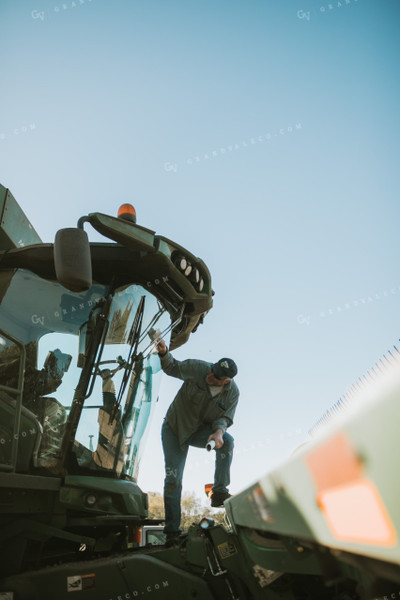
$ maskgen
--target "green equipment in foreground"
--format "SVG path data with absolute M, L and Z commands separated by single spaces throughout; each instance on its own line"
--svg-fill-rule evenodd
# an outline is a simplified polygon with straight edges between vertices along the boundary
M 183 344 L 211 307 L 211 280 L 204 263 L 173 242 L 133 223 L 94 213 L 80 220 L 80 232 L 62 230 L 54 244 L 41 244 L 19 210 L 15 233 L 8 223 L 0 239 L 6 252 L 0 253 L 0 600 L 60 600 L 70 598 L 117 600 L 136 598 L 246 600 L 361 600 L 381 596 L 388 600 L 400 596 L 400 534 L 399 447 L 396 424 L 399 420 L 400 375 L 396 369 L 370 389 L 350 411 L 299 451 L 283 466 L 224 503 L 230 526 L 216 525 L 208 518 L 195 525 L 172 546 L 140 545 L 140 530 L 155 523 L 147 519 L 147 497 L 135 482 L 146 429 L 157 394 L 159 364 L 146 334 L 152 329 L 172 330 L 171 345 Z M 85 220 L 115 243 L 89 244 L 82 233 Z M 10 194 L 0 187 L 4 206 L 8 203 L 18 212 Z

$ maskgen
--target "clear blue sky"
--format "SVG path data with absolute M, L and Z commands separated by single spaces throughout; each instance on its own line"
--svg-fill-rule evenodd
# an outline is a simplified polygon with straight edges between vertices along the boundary
M 396 0 L 249 0 L 162 0 L 18 0 L 1 0 L 0 183 L 10 188 L 44 241 L 52 241 L 57 228 L 74 225 L 81 215 L 96 211 L 115 214 L 122 201 L 135 204 L 139 223 L 179 242 L 204 259 L 212 272 L 216 303 L 201 329 L 174 355 L 212 360 L 231 355 L 238 362 L 241 398 L 232 432 L 236 441 L 231 490 L 237 492 L 286 458 L 324 411 L 399 338 L 400 283 L 398 237 L 400 213 L 397 193 L 400 137 L 398 64 L 400 3 Z M 144 490 L 162 491 L 163 463 L 159 432 L 162 419 L 179 383 L 164 378 L 139 482 Z M 192 450 L 185 474 L 184 487 L 201 495 L 204 483 L 212 480 L 212 457 L 199 450 Z

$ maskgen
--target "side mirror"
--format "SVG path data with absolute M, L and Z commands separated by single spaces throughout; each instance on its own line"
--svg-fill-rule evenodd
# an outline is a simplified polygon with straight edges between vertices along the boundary
M 87 234 L 83 229 L 75 228 L 67 228 L 57 231 L 54 242 L 54 262 L 57 279 L 60 284 L 67 289 L 74 292 L 79 292 L 86 291 L 92 286 L 92 276 L 91 255 L 89 242 Z

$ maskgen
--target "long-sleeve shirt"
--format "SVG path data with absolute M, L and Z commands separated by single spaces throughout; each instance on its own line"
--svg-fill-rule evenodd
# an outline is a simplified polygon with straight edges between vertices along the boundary
M 213 431 L 220 429 L 224 432 L 232 423 L 239 397 L 239 389 L 233 380 L 221 387 L 221 392 L 213 397 L 205 378 L 213 363 L 194 359 L 177 361 L 168 351 L 161 359 L 162 370 L 167 374 L 180 379 L 184 382 L 177 393 L 166 414 L 166 420 L 178 438 L 182 447 L 190 436 L 203 426 L 210 425 Z

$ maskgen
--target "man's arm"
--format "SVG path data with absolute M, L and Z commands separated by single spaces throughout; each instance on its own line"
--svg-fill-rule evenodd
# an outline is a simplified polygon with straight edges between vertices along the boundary
M 200 361 L 192 359 L 188 359 L 183 361 L 178 361 L 169 353 L 168 349 L 163 340 L 160 340 L 157 344 L 157 349 L 159 353 L 162 368 L 165 373 L 171 376 L 178 378 L 182 380 L 186 380 L 194 378 L 198 372 Z
M 239 398 L 239 393 L 237 393 L 232 399 L 229 407 L 224 415 L 215 420 L 212 424 L 213 434 L 210 435 L 207 441 L 215 440 L 216 446 L 216 450 L 223 446 L 224 442 L 223 439 L 223 435 L 228 427 L 233 424 L 233 419 L 236 408 Z

